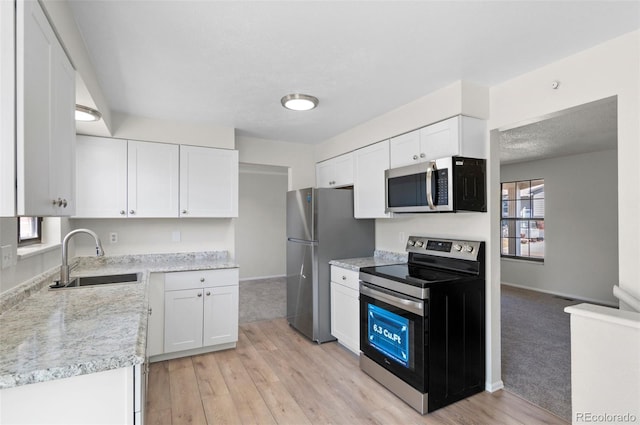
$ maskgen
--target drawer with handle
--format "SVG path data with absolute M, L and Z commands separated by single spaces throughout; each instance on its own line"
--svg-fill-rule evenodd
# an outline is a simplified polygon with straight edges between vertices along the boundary
M 357 271 L 345 269 L 337 266 L 331 266 L 331 281 L 342 285 L 355 290 L 359 290 L 359 272 Z
M 238 285 L 239 273 L 239 269 L 235 268 L 229 269 L 221 269 L 177 272 L 169 272 L 165 273 L 165 291 L 169 291 L 209 287 L 224 286 Z

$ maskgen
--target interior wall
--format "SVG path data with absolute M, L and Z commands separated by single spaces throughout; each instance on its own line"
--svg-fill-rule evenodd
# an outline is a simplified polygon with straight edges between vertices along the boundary
M 236 148 L 239 152 L 239 160 L 241 163 L 280 166 L 289 168 L 288 190 L 298 189 L 315 186 L 315 168 L 314 149 L 312 145 L 262 139 L 243 136 L 236 137 Z
M 4 292 L 24 282 L 61 264 L 61 250 L 59 246 L 39 254 L 27 256 L 18 259 L 17 254 L 17 218 L 0 218 L 0 245 L 5 246 L 10 245 L 14 261 L 12 266 L 0 270 L 0 292 Z M 69 231 L 69 220 L 61 217 L 59 226 L 53 226 L 54 235 L 49 234 L 48 236 L 58 240 Z
M 618 255 L 617 178 L 617 150 L 603 151 L 501 166 L 501 181 L 512 181 L 545 178 L 545 263 L 511 259 L 501 259 L 501 281 L 504 283 L 584 300 L 617 305 L 611 289 L 618 279 Z M 593 170 L 602 170 L 594 174 Z
M 159 218 L 155 219 L 118 218 L 114 219 L 70 219 L 72 228 L 87 228 L 96 232 L 103 244 L 106 256 L 121 255 L 204 251 L 217 251 L 228 250 L 232 256 L 235 254 L 234 219 L 228 218 Z M 74 235 L 73 244 L 75 248 L 73 256 L 90 256 L 95 255 L 95 243 L 90 236 Z M 118 243 L 110 243 L 110 232 L 118 233 Z
M 640 189 L 640 168 L 637 163 L 640 158 L 640 123 L 638 119 L 640 115 L 640 31 L 635 31 L 561 60 L 491 88 L 491 110 L 490 129 L 512 127 L 538 117 L 600 99 L 617 96 L 618 128 L 618 174 L 618 281 L 621 288 L 640 299 L 640 281 L 637 277 L 638 253 L 628 247 L 634 247 L 640 238 Z M 559 88 L 555 90 L 550 87 L 553 80 L 561 82 Z M 492 220 L 499 221 L 499 211 L 496 210 Z M 629 308 L 621 303 L 620 308 Z
M 241 164 L 239 180 L 239 216 L 236 223 L 236 260 L 240 266 L 240 280 L 282 276 L 286 275 L 286 194 L 288 187 L 288 171 L 285 167 L 265 166 L 259 166 L 248 164 Z

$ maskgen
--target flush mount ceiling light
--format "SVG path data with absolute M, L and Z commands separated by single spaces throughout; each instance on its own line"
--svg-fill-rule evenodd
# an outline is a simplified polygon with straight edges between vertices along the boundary
M 284 96 L 281 100 L 281 104 L 286 108 L 291 110 L 300 111 L 305 111 L 313 109 L 318 105 L 319 101 L 316 97 L 304 94 L 295 93 Z
M 82 105 L 76 104 L 75 109 L 75 121 L 81 121 L 86 122 L 97 121 L 101 119 L 101 113 L 95 109 Z

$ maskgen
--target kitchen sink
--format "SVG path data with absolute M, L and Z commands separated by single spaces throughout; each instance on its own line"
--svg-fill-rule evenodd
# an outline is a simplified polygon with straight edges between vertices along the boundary
M 121 274 L 103 275 L 80 277 L 73 278 L 67 285 L 63 286 L 56 282 L 56 284 L 50 286 L 51 289 L 63 289 L 106 285 L 130 283 L 140 283 L 141 273 L 129 273 L 127 274 Z

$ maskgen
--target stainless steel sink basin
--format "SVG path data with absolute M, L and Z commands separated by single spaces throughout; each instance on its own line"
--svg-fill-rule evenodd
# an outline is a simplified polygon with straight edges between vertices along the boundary
M 121 274 L 103 275 L 80 277 L 73 278 L 65 287 L 58 284 L 49 286 L 52 289 L 61 289 L 76 288 L 94 286 L 100 286 L 116 284 L 133 283 L 140 283 L 141 273 L 129 273 L 127 274 Z

